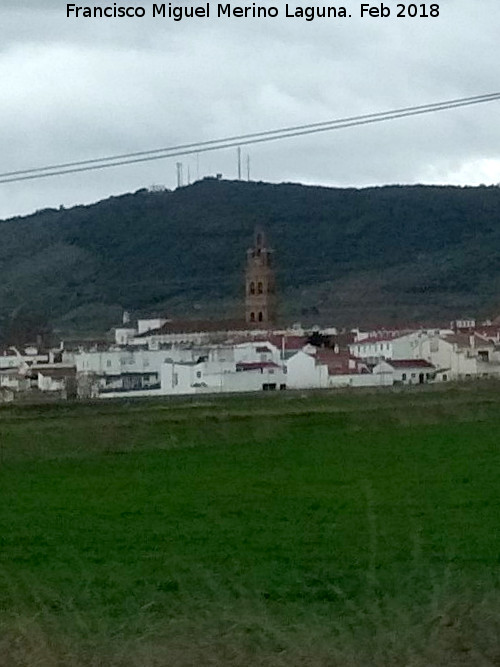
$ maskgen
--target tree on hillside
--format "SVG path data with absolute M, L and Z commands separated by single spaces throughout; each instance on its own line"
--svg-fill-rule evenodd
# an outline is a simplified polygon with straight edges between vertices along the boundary
M 10 317 L 4 319 L 3 325 L 0 331 L 0 341 L 5 346 L 12 346 L 21 347 L 28 344 L 35 344 L 40 347 L 45 347 L 51 343 L 52 329 L 47 315 L 40 311 L 37 312 L 23 307 L 20 307 L 11 313 Z

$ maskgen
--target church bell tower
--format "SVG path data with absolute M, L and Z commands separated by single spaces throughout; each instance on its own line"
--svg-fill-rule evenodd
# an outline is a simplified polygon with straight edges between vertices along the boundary
M 261 230 L 256 230 L 254 240 L 254 247 L 247 249 L 246 280 L 245 319 L 247 324 L 265 327 L 275 324 L 276 312 L 275 278 L 273 264 L 273 250 L 267 246 L 265 235 Z

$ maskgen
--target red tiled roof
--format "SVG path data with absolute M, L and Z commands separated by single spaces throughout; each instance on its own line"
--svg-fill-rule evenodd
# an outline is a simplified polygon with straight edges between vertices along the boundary
M 267 368 L 280 368 L 276 363 L 268 361 L 262 362 L 238 362 L 236 365 L 237 370 L 255 370 Z
M 31 369 L 34 372 L 39 373 L 44 376 L 49 377 L 56 378 L 54 379 L 60 378 L 71 377 L 76 374 L 76 368 L 73 366 L 50 367 L 39 365 L 41 366 L 32 366 Z
M 316 358 L 324 360 L 337 359 L 344 359 L 355 358 L 350 355 L 349 350 L 340 350 L 337 352 L 330 348 L 317 348 L 316 355 L 315 353 Z
M 318 363 L 327 364 L 329 375 L 347 374 L 358 373 L 359 359 L 351 355 L 347 351 L 343 350 L 338 352 L 328 348 L 319 348 L 314 356 Z M 355 364 L 355 368 L 351 368 L 351 361 L 357 362 Z
M 365 367 L 360 368 L 362 369 L 357 368 L 353 368 L 337 370 L 334 372 L 329 372 L 329 375 L 363 375 L 370 374 L 370 371 Z
M 434 368 L 433 364 L 425 360 L 419 359 L 407 359 L 403 360 L 386 360 L 386 362 L 394 368 Z
M 460 348 L 481 347 L 493 347 L 496 341 L 496 337 L 482 333 L 477 332 L 469 334 L 463 333 L 459 333 L 443 336 L 444 341 L 455 344 Z
M 491 336 L 495 336 L 500 334 L 500 324 L 493 324 L 491 325 L 481 325 L 476 327 L 475 332 L 482 335 Z
M 354 332 L 344 332 L 338 334 L 329 336 L 333 342 L 341 347 L 344 347 L 353 342 L 354 342 L 356 336 Z
M 281 350 L 284 341 L 284 348 L 287 350 L 299 350 L 303 348 L 308 342 L 308 338 L 306 336 L 288 335 L 270 334 L 266 339 Z
M 258 323 L 253 324 L 249 324 L 241 320 L 180 320 L 176 321 L 169 321 L 159 328 L 150 330 L 136 336 L 136 338 L 146 338 L 152 335 L 172 334 L 183 333 L 225 332 L 232 331 L 248 331 L 259 328 Z

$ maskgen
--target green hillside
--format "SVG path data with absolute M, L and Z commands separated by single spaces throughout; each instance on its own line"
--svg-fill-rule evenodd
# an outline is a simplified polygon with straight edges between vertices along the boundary
M 22 317 L 45 319 L 60 329 L 103 330 L 117 321 L 123 308 L 138 312 L 165 312 L 186 317 L 233 317 L 241 314 L 244 255 L 256 224 L 264 226 L 276 251 L 282 315 L 284 319 L 343 324 L 425 320 L 470 314 L 495 315 L 500 303 L 500 187 L 393 186 L 362 189 L 336 189 L 287 184 L 246 183 L 207 179 L 173 192 L 151 193 L 145 190 L 70 209 L 39 211 L 33 215 L 0 222 L 0 324 L 4 334 Z

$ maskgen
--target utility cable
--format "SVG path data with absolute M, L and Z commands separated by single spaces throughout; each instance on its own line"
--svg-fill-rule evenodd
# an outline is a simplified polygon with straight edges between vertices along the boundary
M 225 149 L 243 145 L 254 144 L 358 126 L 463 107 L 500 100 L 500 92 L 452 100 L 351 117 L 247 134 L 231 136 L 226 138 L 180 145 L 159 149 L 129 153 L 107 157 L 59 164 L 23 170 L 0 173 L 0 184 L 101 169 L 217 150 Z

